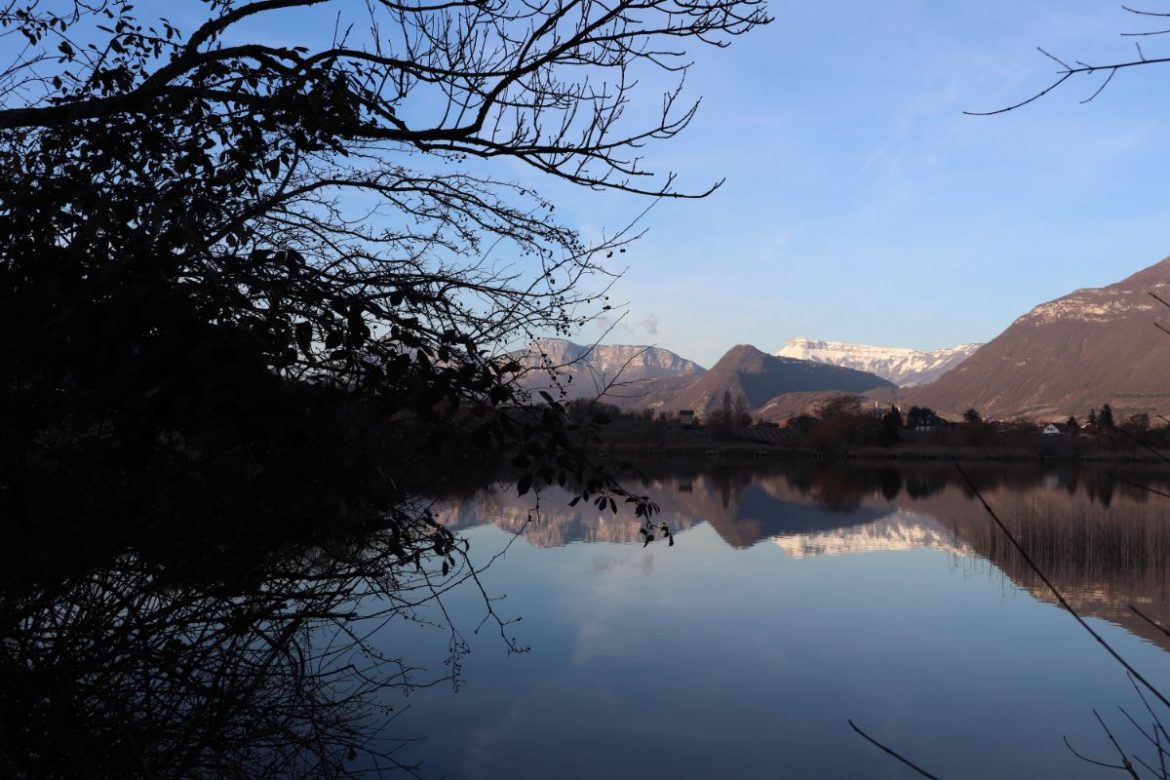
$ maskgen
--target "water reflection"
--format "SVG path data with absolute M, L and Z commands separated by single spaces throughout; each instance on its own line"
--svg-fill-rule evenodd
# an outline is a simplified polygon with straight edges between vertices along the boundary
M 310 539 L 242 542 L 240 534 L 194 540 L 181 551 L 127 550 L 98 567 L 59 566 L 74 557 L 69 539 L 61 539 L 59 558 L 42 549 L 21 571 L 7 570 L 0 593 L 0 776 L 17 778 L 94 777 L 125 778 L 241 778 L 346 776 L 356 761 L 367 767 L 404 768 L 395 752 L 403 745 L 386 725 L 396 714 L 385 698 L 390 691 L 398 696 L 447 674 L 422 674 L 368 638 L 388 619 L 408 617 L 415 605 L 434 596 L 434 581 L 457 582 L 466 569 L 442 578 L 424 568 L 401 566 L 398 556 L 406 542 L 386 532 L 359 535 L 319 534 Z
M 677 546 L 641 548 L 636 523 L 584 508 L 566 509 L 559 493 L 549 490 L 536 510 L 502 485 L 447 508 L 446 520 L 489 548 L 518 533 L 524 540 L 491 579 L 524 621 L 535 655 L 510 663 L 493 655 L 490 643 L 468 665 L 468 686 L 457 696 L 416 704 L 417 724 L 443 740 L 443 751 L 420 750 L 425 769 L 442 776 L 476 778 L 637 776 L 656 777 L 906 777 L 904 768 L 883 758 L 846 727 L 849 716 L 941 777 L 1097 777 L 1101 769 L 1074 758 L 1061 740 L 1066 736 L 1084 752 L 1103 757 L 1111 750 L 1091 711 L 1141 706 L 1116 664 L 1063 612 L 993 527 L 950 463 L 907 468 L 787 464 L 746 471 L 700 463 L 648 470 L 645 486 L 676 531 Z M 987 466 L 968 469 L 975 482 L 1079 611 L 1107 621 L 1097 628 L 1149 677 L 1170 681 L 1170 645 L 1126 608 L 1132 602 L 1165 619 L 1167 533 L 1161 501 L 1096 469 Z M 1125 481 L 1166 490 L 1166 473 L 1125 470 Z M 1143 737 L 1114 722 L 1117 739 L 1135 749 Z
M 844 727 L 849 716 L 945 777 L 1095 776 L 1058 741 L 1066 734 L 1091 750 L 1102 739 L 1090 710 L 1122 703 L 1129 683 L 1067 617 L 1049 605 L 1053 597 L 994 528 L 951 465 L 905 468 L 793 464 L 746 470 L 701 464 L 646 469 L 645 485 L 679 543 L 641 548 L 640 523 L 583 504 L 570 508 L 564 491 L 545 490 L 537 507 L 503 483 L 444 503 L 437 519 L 470 539 L 484 564 L 518 534 L 523 540 L 483 575 L 493 602 L 461 571 L 446 574 L 403 566 L 393 540 L 379 534 L 258 544 L 228 554 L 217 542 L 177 557 L 132 550 L 98 566 L 55 568 L 42 561 L 25 572 L 6 571 L 0 598 L 1 775 L 18 777 L 115 776 L 188 777 L 330 776 L 421 763 L 423 776 L 483 778 L 564 777 L 904 777 Z M 1079 612 L 1109 621 L 1109 638 L 1153 678 L 1170 680 L 1170 641 L 1127 609 L 1132 604 L 1169 623 L 1170 505 L 1141 486 L 1170 492 L 1170 478 L 1162 472 L 1049 469 L 987 466 L 969 470 L 982 493 Z M 534 651 L 517 659 L 496 630 L 467 638 L 458 631 L 482 625 L 485 606 L 507 604 L 503 618 L 524 617 L 519 638 Z M 462 675 L 462 690 L 427 684 Z
M 788 464 L 751 470 L 702 464 L 648 470 L 644 488 L 661 507 L 664 519 L 677 531 L 708 523 L 729 547 L 743 549 L 768 540 L 793 557 L 929 548 L 985 559 L 1038 599 L 1053 600 L 1052 595 L 992 523 L 952 464 L 929 464 L 907 468 L 829 464 Z M 1170 501 L 1152 494 L 1149 489 L 1170 492 L 1170 475 L 1157 468 L 1115 470 L 991 465 L 967 466 L 967 474 L 1036 561 L 1080 612 L 1118 623 L 1170 651 L 1170 638 L 1133 614 L 1128 605 L 1135 605 L 1160 622 L 1170 625 Z M 569 508 L 563 491 L 548 489 L 538 511 L 502 485 L 449 507 L 443 518 L 455 529 L 491 522 L 543 548 L 577 542 L 640 542 L 636 523 L 586 508 Z
M 745 548 L 770 539 L 792 557 L 926 547 L 984 558 L 1039 599 L 1054 599 L 1012 545 L 996 530 L 953 464 L 918 465 L 909 469 L 832 464 L 785 464 L 766 469 L 711 468 L 708 463 L 648 470 L 644 488 L 662 508 L 662 517 L 677 531 L 707 522 L 730 547 Z M 965 471 L 1049 577 L 1081 612 L 1116 622 L 1170 650 L 1170 639 L 1131 612 L 1132 604 L 1163 624 L 1170 624 L 1170 518 L 1170 500 L 1153 495 L 1149 489 L 1169 491 L 1170 475 L 1159 469 L 1106 470 L 1069 467 L 1056 469 L 970 465 Z M 640 541 L 637 524 L 600 512 L 568 507 L 565 491 L 547 490 L 541 511 L 511 495 L 510 485 L 498 485 L 467 501 L 450 505 L 443 518 L 455 530 L 489 521 L 540 546 L 556 546 L 578 541 Z

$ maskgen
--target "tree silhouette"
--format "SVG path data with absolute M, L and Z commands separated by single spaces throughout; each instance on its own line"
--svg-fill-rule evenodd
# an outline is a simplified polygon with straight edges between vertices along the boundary
M 906 425 L 912 428 L 924 425 L 931 425 L 937 419 L 937 415 L 931 408 L 925 407 L 912 406 L 906 416 Z
M 903 419 L 901 414 L 895 406 L 891 405 L 890 409 L 883 415 L 877 439 L 879 445 L 887 447 L 892 446 L 901 440 L 901 430 L 903 426 Z
M 768 20 L 758 0 L 401 3 L 396 0 L 208 0 L 165 12 L 196 21 L 187 33 L 166 18 L 143 19 L 128 0 L 0 1 L 0 30 L 26 45 L 0 71 L 0 407 L 0 514 L 6 518 L 0 555 L 0 705 L 6 718 L 0 768 L 36 756 L 55 766 L 28 766 L 27 775 L 254 776 L 213 762 L 216 749 L 245 751 L 253 727 L 258 751 L 289 738 L 341 773 L 331 736 L 333 682 L 307 674 L 300 630 L 319 620 L 345 620 L 347 599 L 366 592 L 403 599 L 403 571 L 444 578 L 461 565 L 458 542 L 435 523 L 427 502 L 481 462 L 507 453 L 521 493 L 543 481 L 575 482 L 578 495 L 613 511 L 625 500 L 645 517 L 654 507 L 618 482 L 614 464 L 588 454 L 602 420 L 569 421 L 564 404 L 519 392 L 510 352 L 536 334 L 565 333 L 605 307 L 606 258 L 636 236 L 629 228 L 588 244 L 531 185 L 508 180 L 515 165 L 571 184 L 667 197 L 702 196 L 643 166 L 643 149 L 683 131 L 695 113 L 680 93 L 689 44 L 720 45 Z M 656 116 L 630 110 L 654 70 L 672 78 Z M 299 696 L 324 717 L 301 727 L 281 718 L 281 704 Z M 275 44 L 265 25 L 282 19 L 301 41 Z M 279 554 L 294 565 L 270 580 L 261 563 Z M 353 577 L 324 563 L 341 551 L 359 569 Z M 196 723 L 183 720 L 192 702 L 215 700 Z M 339 589 L 298 601 L 299 584 Z M 324 10 L 337 27 L 322 39 L 317 15 Z M 286 671 L 273 689 L 267 659 Z M 270 774 L 297 774 L 300 766 L 276 763 Z M 170 738 L 195 737 L 194 753 Z
M 750 412 L 750 408 L 746 399 L 742 394 L 737 394 L 734 400 L 732 415 L 735 425 L 742 426 L 747 426 L 752 424 L 752 418 Z
M 560 1 L 533 6 L 475 2 L 410 5 L 378 0 L 360 6 L 317 0 L 211 1 L 189 36 L 165 19 L 142 20 L 125 0 L 65 3 L 56 11 L 13 1 L 0 7 L 0 25 L 29 44 L 0 79 L 0 402 L 21 412 L 1 422 L 5 472 L 23 475 L 87 453 L 106 466 L 127 458 L 122 474 L 145 472 L 168 458 L 213 460 L 228 451 L 244 471 L 287 465 L 287 449 L 342 427 L 356 440 L 333 443 L 367 461 L 357 423 L 397 418 L 399 434 L 413 425 L 405 468 L 452 439 L 449 428 L 457 424 L 471 450 L 528 447 L 527 480 L 578 477 L 596 493 L 625 494 L 574 453 L 555 402 L 531 417 L 488 413 L 526 400 L 516 389 L 508 351 L 541 331 L 564 333 L 604 306 L 603 295 L 582 282 L 605 271 L 597 259 L 622 248 L 632 235 L 621 231 L 593 246 L 552 217 L 553 205 L 531 189 L 490 174 L 500 157 L 576 184 L 672 197 L 693 196 L 645 168 L 638 148 L 680 133 L 695 114 L 676 88 L 668 91 L 659 115 L 638 124 L 624 111 L 641 93 L 633 68 L 686 72 L 681 40 L 719 45 L 767 20 L 757 0 L 619 2 L 613 5 Z M 294 46 L 249 41 L 271 16 L 325 6 L 341 15 L 333 39 Z
M 442 541 L 446 561 L 403 568 L 396 565 L 402 541 L 389 531 L 357 539 L 326 531 L 290 544 L 282 540 L 239 542 L 228 532 L 176 551 L 124 555 L 112 565 L 4 591 L 4 664 L 0 671 L 0 763 L 9 777 L 212 777 L 221 778 L 342 777 L 361 768 L 410 769 L 396 754 L 401 744 L 384 727 L 393 695 L 455 675 L 466 644 L 457 627 L 449 624 L 451 661 L 448 672 L 428 675 L 388 652 L 375 631 L 391 617 L 413 616 L 417 604 L 437 598 L 460 581 L 477 581 L 462 545 L 436 527 L 426 546 Z M 239 557 L 213 553 L 221 545 L 232 546 Z M 506 632 L 506 625 L 490 612 L 485 618 Z
M 1097 422 L 1099 426 L 1105 429 L 1111 429 L 1115 427 L 1115 422 L 1113 412 L 1110 405 L 1106 402 L 1101 408 L 1100 412 L 1097 417 Z

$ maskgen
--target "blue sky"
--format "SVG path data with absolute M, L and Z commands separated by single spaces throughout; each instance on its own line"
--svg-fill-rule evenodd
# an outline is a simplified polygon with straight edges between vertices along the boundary
M 998 109 L 1048 85 L 1058 67 L 1035 50 L 1038 45 L 1063 58 L 1105 63 L 1133 58 L 1133 43 L 1119 32 L 1154 29 L 1158 22 L 1127 14 L 1112 0 L 775 0 L 768 7 L 776 21 L 720 50 L 696 47 L 686 93 L 703 101 L 698 115 L 683 136 L 644 149 L 650 167 L 679 172 L 682 187 L 697 191 L 724 177 L 724 187 L 703 201 L 659 201 L 640 222 L 648 234 L 613 262 L 628 266 L 612 292 L 625 314 L 608 332 L 588 327 L 575 340 L 655 344 L 710 366 L 735 343 L 750 343 L 771 352 L 795 335 L 925 349 L 991 339 L 1032 306 L 1079 288 L 1110 283 L 1170 255 L 1170 103 L 1160 98 L 1170 86 L 1170 64 L 1121 73 L 1093 102 L 1082 105 L 1102 78 L 1075 79 L 1031 106 L 997 117 L 967 117 L 962 111 Z M 557 203 L 557 214 L 591 237 L 621 228 L 649 205 L 647 199 L 570 187 L 512 163 L 493 172 L 536 185 Z M 287 43 L 329 35 L 333 26 L 290 17 L 255 33 Z M 1148 56 L 1170 55 L 1169 37 L 1142 39 Z M 193 26 L 192 7 L 171 8 L 181 26 Z M 657 95 L 648 95 L 631 113 L 657 109 Z M 156 13 L 154 0 L 139 5 L 143 17 Z
M 1058 66 L 1035 50 L 1040 45 L 1059 57 L 1105 63 L 1133 58 L 1136 49 L 1120 32 L 1156 29 L 1157 21 L 1138 18 L 1107 0 L 771 0 L 773 22 L 721 50 L 695 46 L 685 94 L 703 100 L 698 115 L 683 135 L 643 149 L 649 168 L 678 171 L 682 188 L 697 192 L 723 178 L 727 183 L 706 200 L 658 201 L 640 223 L 647 235 L 612 261 L 626 270 L 611 295 L 625 315 L 608 330 L 592 326 L 574 336 L 580 342 L 655 344 L 709 366 L 737 342 L 774 352 L 790 337 L 802 336 L 925 349 L 992 339 L 1029 308 L 1081 287 L 1106 285 L 1170 255 L 1170 104 L 1156 98 L 1170 87 L 1170 64 L 1120 74 L 1093 102 L 1082 106 L 1101 78 L 1075 79 L 1041 101 L 1006 115 L 976 118 L 962 113 L 1008 106 L 1051 83 Z M 622 228 L 651 203 L 645 198 L 575 188 L 506 161 L 491 173 L 536 186 L 557 204 L 557 215 L 593 238 Z M 308 29 L 301 13 L 256 32 L 286 43 L 332 31 L 330 5 L 318 28 Z M 1170 54 L 1169 37 L 1142 39 L 1147 55 Z M 660 94 L 649 89 L 629 113 L 657 111 Z
M 1097 99 L 1082 106 L 1100 79 L 1078 79 L 1029 107 L 998 117 L 966 117 L 962 111 L 994 109 L 1017 101 L 1046 85 L 1058 67 L 1035 50 L 1038 45 L 1066 59 L 1106 62 L 1133 58 L 1133 43 L 1118 32 L 1155 29 L 1113 3 L 1094 0 L 983 0 L 968 2 L 806 0 L 771 3 L 775 22 L 722 51 L 699 51 L 687 88 L 704 103 L 688 133 L 647 152 L 658 167 L 675 169 L 694 188 L 726 176 L 724 187 L 705 201 L 659 202 L 644 219 L 649 234 L 620 259 L 629 266 L 613 297 L 627 303 L 625 319 L 604 338 L 608 343 L 654 343 L 710 366 L 733 344 L 747 342 L 771 352 L 793 335 L 927 349 L 992 338 L 1032 306 L 1080 287 L 1105 285 L 1170 255 L 1168 164 L 1170 160 L 1170 107 L 1162 98 L 1170 81 L 1170 66 L 1146 67 L 1119 75 Z M 560 213 L 571 215 L 586 232 L 616 226 L 644 206 L 629 197 L 557 190 Z M 1147 56 L 1170 52 L 1170 39 L 1144 39 Z

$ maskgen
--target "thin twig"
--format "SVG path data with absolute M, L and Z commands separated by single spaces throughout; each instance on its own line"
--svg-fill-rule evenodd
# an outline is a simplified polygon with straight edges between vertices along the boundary
M 1130 604 L 1128 608 L 1152 626 L 1170 638 L 1170 630 L 1155 621 L 1140 610 L 1135 605 Z
M 1132 717 L 1124 707 L 1119 706 L 1118 709 L 1123 715 L 1148 742 L 1160 750 L 1161 749 L 1157 739 L 1158 735 L 1157 728 L 1154 729 L 1152 734 L 1146 732 L 1144 728 Z
M 1148 451 L 1164 462 L 1170 463 L 1170 458 L 1155 448 L 1139 440 L 1138 437 L 1127 430 L 1123 427 L 1115 427 L 1113 430 L 1117 431 L 1137 445 Z
M 1160 719 L 1156 714 L 1138 685 L 1131 675 L 1126 675 L 1129 677 L 1131 684 L 1159 730 L 1164 738 L 1170 743 L 1170 732 L 1167 732 Z
M 1072 76 L 1074 72 L 1070 70 L 1064 74 L 1056 81 L 1043 90 L 1028 98 L 1015 104 L 1001 109 L 985 112 L 964 111 L 964 115 L 977 116 L 992 116 L 1004 113 L 1020 108 L 1033 102 L 1041 98 L 1055 89 Z
M 1170 493 L 1165 492 L 1119 476 L 1111 472 L 1104 472 L 1104 475 L 1115 481 L 1134 487 L 1165 498 L 1170 498 Z
M 938 777 L 926 771 L 892 749 L 883 744 L 866 733 L 862 729 L 856 725 L 851 718 L 848 722 L 852 729 L 869 742 L 915 771 L 921 776 L 935 780 L 940 780 Z
M 1152 291 L 1148 291 L 1148 294 L 1153 298 L 1168 308 L 1170 308 L 1170 303 Z
M 974 116 L 992 116 L 1009 112 L 1015 110 L 1038 100 L 1054 90 L 1074 75 L 1083 74 L 1091 74 L 1098 71 L 1111 70 L 1111 76 L 1119 70 L 1154 64 L 1163 64 L 1170 63 L 1170 57 L 1149 59 L 1139 52 L 1139 59 L 1131 61 L 1119 62 L 1103 65 L 1092 65 L 1077 60 L 1077 67 L 1069 66 L 1043 49 L 1038 49 L 1041 53 L 1062 65 L 1065 69 L 1059 72 L 1059 77 L 1047 87 L 1026 99 L 1000 109 L 985 112 L 963 111 L 964 114 Z
M 1123 763 L 1123 767 L 1131 776 L 1135 780 L 1141 780 L 1130 761 L 1103 719 L 1095 708 L 1093 713 L 1112 744 L 1117 751 Z
M 1157 771 L 1139 756 L 1135 755 L 1133 757 L 1135 761 L 1149 771 L 1157 776 Z
M 1067 736 L 1061 737 L 1069 751 L 1077 758 L 1087 763 L 1111 769 L 1124 770 L 1125 766 L 1112 764 L 1091 758 L 1077 751 L 1072 745 Z
M 1110 71 L 1108 76 L 1096 90 L 1087 98 L 1081 101 L 1081 104 L 1086 104 L 1094 100 L 1109 84 L 1117 73 L 1117 69 L 1115 68 Z
M 1141 682 L 1146 688 L 1166 706 L 1170 708 L 1170 700 L 1132 666 L 1099 634 L 1082 618 L 1035 562 L 983 497 L 974 483 L 960 465 L 956 464 L 956 468 L 966 483 L 978 499 L 986 511 L 1026 563 L 1049 589 L 1057 600 L 1097 642 L 1137 680 Z
M 1067 70 L 1074 70 L 1073 66 L 1070 65 L 1044 49 L 1044 48 L 1037 46 L 1037 51 L 1055 62 Z
M 1160 722 L 1155 718 L 1152 728 L 1154 734 L 1156 747 L 1157 747 L 1161 774 L 1162 779 L 1167 777 L 1167 768 L 1165 760 L 1166 753 L 1165 749 L 1161 746 L 1161 737 L 1159 732 Z
M 1143 11 L 1123 4 L 1121 8 L 1126 11 L 1136 15 L 1159 17 L 1170 17 L 1170 13 L 1164 12 Z

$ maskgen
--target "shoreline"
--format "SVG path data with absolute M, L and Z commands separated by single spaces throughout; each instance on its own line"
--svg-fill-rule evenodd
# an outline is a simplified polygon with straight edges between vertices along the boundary
M 663 446 L 615 442 L 601 448 L 619 456 L 672 460 L 755 461 L 804 461 L 913 462 L 945 461 L 1079 464 L 1124 463 L 1159 464 L 1170 468 L 1170 462 L 1147 451 L 1119 452 L 1101 451 L 1077 453 L 1037 452 L 1021 448 L 927 447 L 884 448 L 868 446 L 835 453 L 820 452 L 806 447 L 790 447 L 744 442 L 714 442 Z

